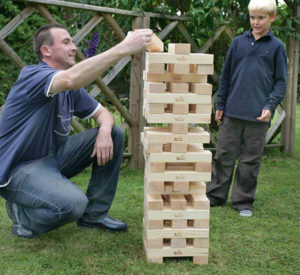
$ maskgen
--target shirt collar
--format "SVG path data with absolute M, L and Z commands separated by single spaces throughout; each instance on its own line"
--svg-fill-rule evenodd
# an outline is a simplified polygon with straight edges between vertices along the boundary
M 267 34 L 262 37 L 264 38 L 271 39 L 273 35 L 272 29 L 270 28 L 268 33 Z M 252 30 L 252 28 L 250 28 L 248 32 L 247 30 L 244 34 L 245 34 L 245 36 L 249 37 L 253 37 Z

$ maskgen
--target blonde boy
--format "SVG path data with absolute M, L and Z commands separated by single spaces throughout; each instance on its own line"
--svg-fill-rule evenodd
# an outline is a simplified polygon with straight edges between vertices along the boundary
M 287 60 L 284 45 L 272 34 L 271 25 L 276 16 L 276 5 L 275 0 L 251 0 L 248 6 L 251 26 L 250 30 L 234 39 L 228 51 L 222 72 L 219 88 L 215 119 L 219 124 L 217 150 L 213 162 L 212 180 L 207 186 L 207 194 L 212 206 L 224 204 L 227 199 L 234 172 L 235 160 L 239 158 L 234 181 L 231 198 L 233 207 L 239 211 L 241 216 L 252 217 L 252 206 L 254 202 L 260 163 L 265 143 L 265 137 L 272 117 L 277 106 L 284 98 L 286 87 Z

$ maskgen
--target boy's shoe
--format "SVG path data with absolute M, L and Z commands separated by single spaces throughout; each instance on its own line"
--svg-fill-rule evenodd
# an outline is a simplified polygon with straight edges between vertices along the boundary
M 240 211 L 240 216 L 245 217 L 251 217 L 252 215 L 252 210 L 246 209 Z
M 13 203 L 6 201 L 6 209 L 8 217 L 11 219 L 13 223 L 11 228 L 11 232 L 13 235 L 17 235 L 19 237 L 28 238 L 32 239 L 33 238 L 38 238 L 39 236 L 39 234 L 30 230 L 25 228 L 24 226 L 20 224 L 18 215 L 17 206 L 15 203 Z

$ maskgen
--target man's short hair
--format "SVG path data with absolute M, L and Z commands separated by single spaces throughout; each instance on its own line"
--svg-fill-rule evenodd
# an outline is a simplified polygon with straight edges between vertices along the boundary
M 41 52 L 40 49 L 42 45 L 53 45 L 53 38 L 51 34 L 50 30 L 54 28 L 59 28 L 67 30 L 63 25 L 59 24 L 50 24 L 43 26 L 38 29 L 35 34 L 34 39 L 33 45 L 34 51 L 39 60 L 42 60 L 43 57 Z
M 258 10 L 262 10 L 266 12 L 270 15 L 274 15 L 276 12 L 276 1 L 274 0 L 250 0 L 250 2 L 248 6 L 248 10 L 251 11 Z

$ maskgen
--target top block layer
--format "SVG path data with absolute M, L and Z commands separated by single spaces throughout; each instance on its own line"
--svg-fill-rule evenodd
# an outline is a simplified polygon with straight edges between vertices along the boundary
M 191 45 L 186 43 L 169 43 L 168 47 L 168 51 L 169 53 L 178 54 L 190 54 L 191 50 Z
M 146 63 L 154 63 L 175 64 L 204 64 L 209 65 L 213 64 L 214 59 L 214 55 L 209 54 L 193 53 L 186 55 L 188 54 L 182 54 L 162 53 L 148 53 L 150 52 L 146 53 Z

